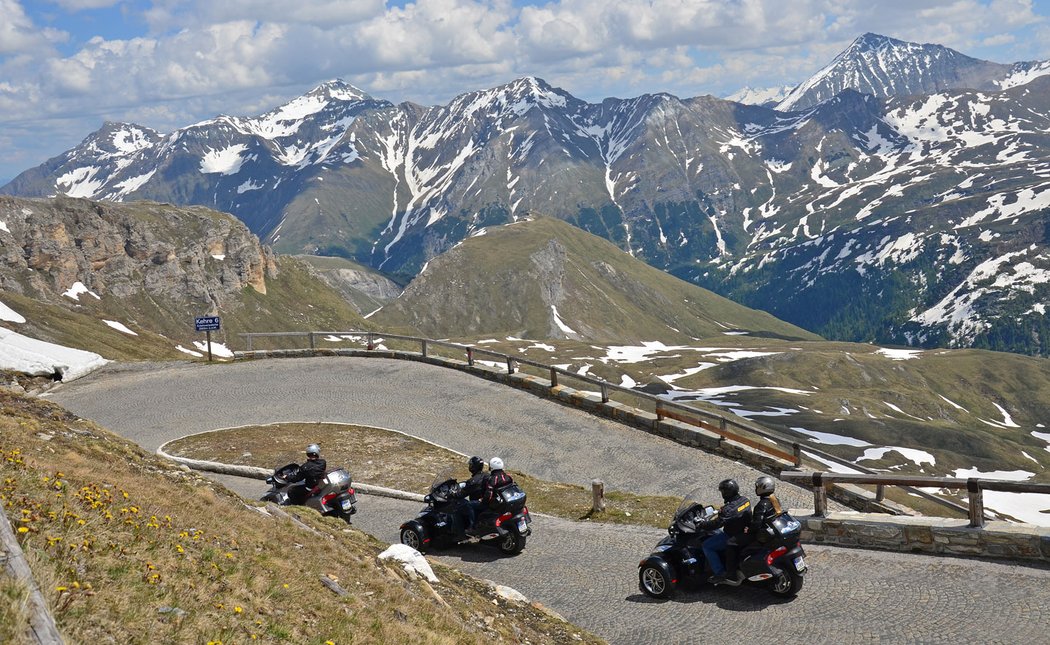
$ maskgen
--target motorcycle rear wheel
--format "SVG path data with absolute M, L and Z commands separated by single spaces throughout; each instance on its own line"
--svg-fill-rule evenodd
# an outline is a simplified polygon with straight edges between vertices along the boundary
M 639 587 L 642 592 L 651 597 L 661 599 L 666 599 L 671 595 L 674 583 L 668 578 L 665 572 L 662 568 L 649 564 L 642 566 L 639 572 Z
M 794 597 L 802 589 L 804 578 L 799 574 L 789 571 L 784 571 L 782 575 L 774 578 L 770 581 L 769 590 L 775 596 L 783 598 L 787 598 Z
M 400 538 L 401 543 L 412 548 L 421 553 L 425 553 L 426 548 L 424 542 L 423 537 L 419 530 L 413 527 L 406 527 L 401 530 Z
M 525 548 L 526 542 L 526 537 L 515 532 L 508 532 L 508 534 L 499 540 L 497 546 L 501 552 L 507 555 L 517 555 Z

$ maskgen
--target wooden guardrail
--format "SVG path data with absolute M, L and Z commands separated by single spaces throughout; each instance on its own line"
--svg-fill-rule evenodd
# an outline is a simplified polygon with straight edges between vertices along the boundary
M 791 463 L 798 469 L 802 464 L 804 457 L 813 456 L 812 462 L 820 465 L 837 464 L 856 472 L 876 474 L 872 470 L 807 445 L 804 450 L 796 438 L 739 417 L 667 400 L 648 393 L 611 383 L 603 379 L 574 372 L 521 357 L 506 354 L 481 347 L 419 337 L 360 330 L 346 331 L 272 332 L 239 333 L 245 340 L 247 352 L 254 352 L 254 339 L 269 338 L 298 338 L 307 340 L 310 350 L 317 350 L 317 340 L 330 337 L 362 343 L 369 352 L 388 339 L 419 344 L 419 357 L 430 357 L 432 348 L 441 347 L 463 355 L 468 366 L 474 367 L 481 356 L 490 358 L 509 374 L 514 374 L 522 364 L 532 367 L 547 375 L 552 389 L 558 387 L 563 377 L 586 383 L 596 388 L 603 404 L 608 404 L 615 394 L 627 395 L 635 401 L 647 401 L 658 421 L 668 418 L 704 429 L 722 438 L 742 444 L 769 456 Z M 914 489 L 909 492 L 957 512 L 967 512 L 964 506 L 920 490 Z
M 2 559 L 0 573 L 7 573 L 28 589 L 27 609 L 29 614 L 28 638 L 41 645 L 60 645 L 64 642 L 46 602 L 36 583 L 22 550 L 16 539 L 15 532 L 0 504 L 0 555 Z
M 1019 493 L 1034 493 L 1050 495 L 1050 484 L 1044 484 L 976 478 L 951 478 L 920 476 L 873 474 L 845 474 L 816 471 L 812 472 L 801 472 L 783 471 L 781 475 L 781 479 L 806 487 L 812 487 L 814 494 L 814 516 L 823 517 L 827 512 L 827 487 L 833 483 L 872 484 L 877 486 L 876 498 L 883 496 L 885 486 L 898 486 L 903 488 L 918 487 L 967 491 L 969 503 L 968 512 L 971 527 L 983 527 L 985 519 L 983 496 L 984 490 Z

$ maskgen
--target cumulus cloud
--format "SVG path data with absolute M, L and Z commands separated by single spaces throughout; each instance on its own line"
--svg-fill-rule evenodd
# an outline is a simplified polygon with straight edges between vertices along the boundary
M 255 115 L 330 78 L 343 77 L 379 97 L 432 104 L 445 102 L 460 93 L 500 84 L 522 75 L 537 75 L 587 100 L 665 91 L 685 97 L 708 93 L 726 95 L 745 85 L 763 87 L 798 84 L 864 32 L 875 32 L 907 40 L 945 44 L 970 55 L 1008 62 L 1022 58 L 990 57 L 992 51 L 1049 57 L 1046 21 L 1029 0 L 795 0 L 788 6 L 781 0 L 419 0 L 395 3 L 384 0 L 155 0 L 126 22 L 145 25 L 140 33 L 120 38 L 77 35 L 77 50 L 60 54 L 55 45 L 70 35 L 35 23 L 18 0 L 0 0 L 0 124 L 37 122 L 47 116 L 85 115 L 78 139 L 52 144 L 51 155 L 72 146 L 104 120 L 135 120 L 162 131 L 222 113 Z M 117 0 L 50 0 L 53 11 L 77 12 L 135 10 L 135 5 Z

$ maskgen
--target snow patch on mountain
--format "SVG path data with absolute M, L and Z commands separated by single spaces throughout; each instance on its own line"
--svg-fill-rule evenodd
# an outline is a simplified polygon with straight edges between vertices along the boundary
M 242 155 L 248 147 L 243 144 L 237 144 L 222 149 L 210 150 L 201 158 L 200 169 L 201 174 L 218 173 L 224 175 L 233 175 L 239 172 L 244 161 Z

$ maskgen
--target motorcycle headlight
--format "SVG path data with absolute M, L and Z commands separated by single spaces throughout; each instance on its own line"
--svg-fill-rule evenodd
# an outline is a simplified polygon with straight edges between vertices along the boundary
M 658 545 L 654 550 L 653 553 L 661 553 L 666 551 L 670 549 L 672 545 L 666 545 L 660 544 L 662 545 Z

